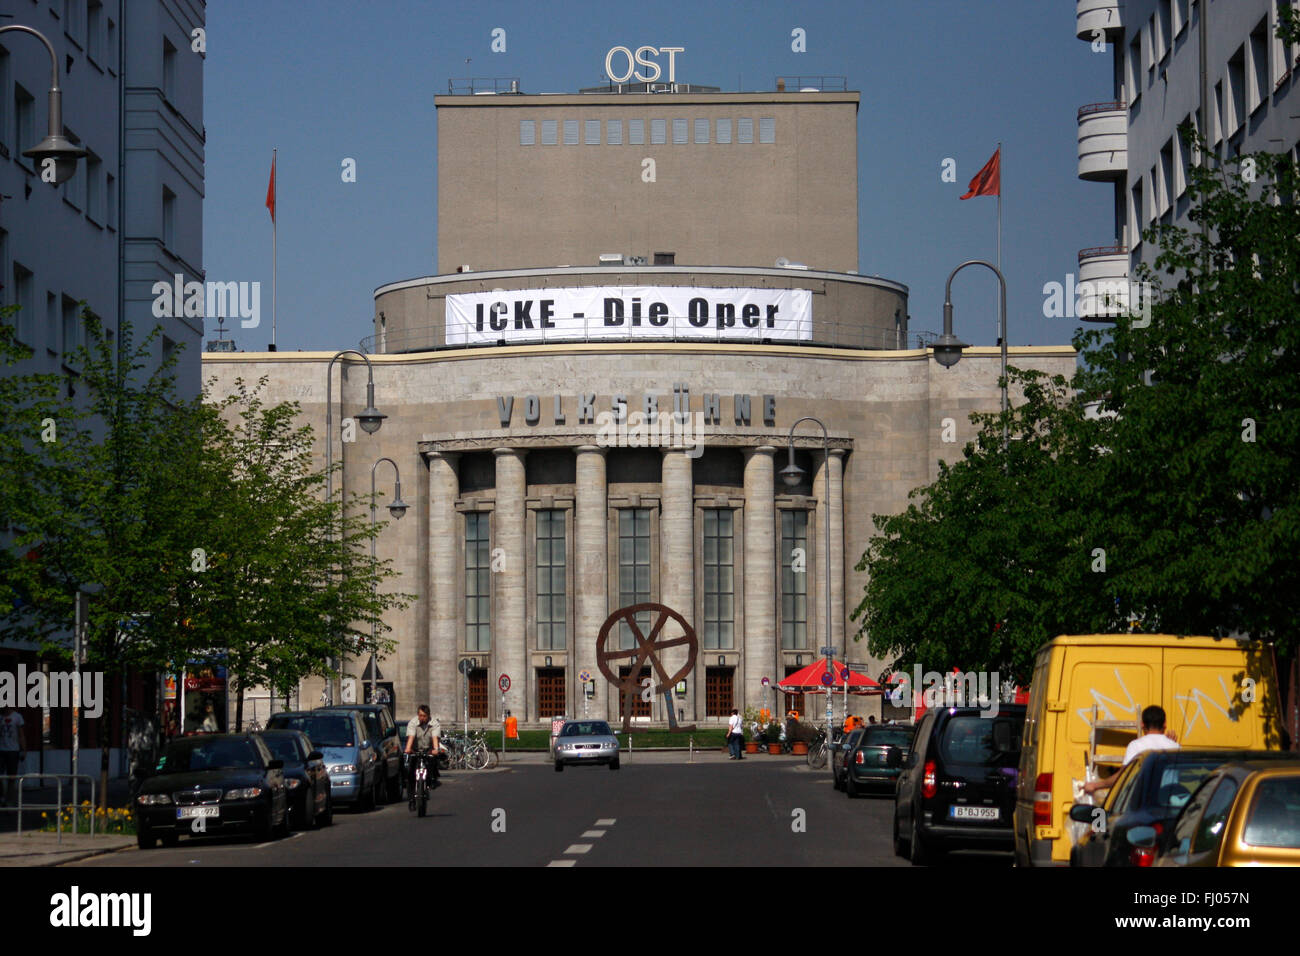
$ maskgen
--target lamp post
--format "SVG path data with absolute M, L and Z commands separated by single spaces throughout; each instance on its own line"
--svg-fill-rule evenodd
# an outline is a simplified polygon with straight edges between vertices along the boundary
M 374 498 L 376 492 L 375 483 L 376 468 L 383 462 L 388 462 L 393 466 L 395 474 L 395 483 L 394 500 L 387 506 L 394 520 L 399 520 L 406 512 L 408 505 L 401 500 L 400 479 L 400 472 L 395 461 L 387 457 L 382 457 L 374 462 L 371 471 L 371 532 L 370 541 L 372 572 L 372 594 L 378 586 L 374 578 L 374 572 L 376 561 L 376 515 L 377 509 Z M 377 639 L 375 622 L 372 617 L 371 634 L 372 657 L 370 671 L 370 703 L 376 703 Z
M 1003 451 L 1007 446 L 1007 425 L 1005 417 L 1008 405 L 1006 302 L 1006 287 L 1004 275 L 995 265 L 984 260 L 972 259 L 964 262 L 955 268 L 949 276 L 945 288 L 945 298 L 943 308 L 944 333 L 933 345 L 936 361 L 945 368 L 954 366 L 960 359 L 961 353 L 967 346 L 952 334 L 953 307 L 951 301 L 951 284 L 956 274 L 967 266 L 976 265 L 984 266 L 995 273 L 1000 284 L 1001 372 L 1001 408 L 1003 415 Z
M 788 464 L 780 473 L 786 486 L 792 488 L 802 481 L 804 471 L 795 464 L 793 439 L 795 428 L 804 421 L 811 421 L 822 429 L 825 461 L 825 486 L 823 500 L 825 515 L 825 556 L 824 569 L 826 608 L 826 642 L 822 650 L 827 657 L 827 673 L 832 673 L 834 652 L 834 647 L 830 639 L 832 631 L 831 576 L 831 548 L 829 440 L 825 424 L 815 417 L 805 416 L 792 423 L 788 437 Z M 826 711 L 826 742 L 829 750 L 832 738 L 833 704 L 832 685 L 826 685 L 827 704 Z M 834 762 L 832 758 L 828 762 L 834 775 Z
M 332 471 L 332 370 L 335 363 L 345 355 L 352 354 L 358 356 L 365 362 L 368 373 L 366 409 L 356 418 L 365 433 L 372 434 L 378 431 L 386 417 L 374 407 L 373 367 L 365 354 L 353 349 L 345 349 L 336 353 L 330 361 L 327 370 L 326 436 L 327 478 L 327 503 L 332 501 L 333 476 Z M 327 704 L 333 704 L 335 679 L 331 677 L 327 685 Z M 340 514 L 340 541 L 342 546 L 345 539 L 343 532 L 343 504 L 341 501 Z M 340 408 L 342 412 L 342 384 L 341 382 Z
M 40 32 L 27 26 L 12 25 L 0 28 L 0 34 L 12 31 L 30 34 L 40 40 L 46 48 L 51 62 L 51 82 L 48 98 L 49 112 L 46 137 L 37 145 L 23 151 L 23 155 L 29 157 L 43 170 L 47 161 L 53 161 L 53 183 L 58 184 L 68 181 L 75 173 L 78 160 L 87 155 L 86 149 L 75 145 L 63 135 L 61 92 L 59 85 L 58 61 L 51 42 Z

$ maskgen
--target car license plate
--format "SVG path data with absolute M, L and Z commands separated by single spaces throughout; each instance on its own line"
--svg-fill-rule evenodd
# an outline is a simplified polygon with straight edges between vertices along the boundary
M 214 806 L 210 807 L 206 806 L 177 808 L 177 819 L 204 818 L 219 818 L 219 808 Z
M 950 809 L 950 817 L 954 819 L 999 820 L 1000 816 L 999 808 L 993 807 L 953 806 Z

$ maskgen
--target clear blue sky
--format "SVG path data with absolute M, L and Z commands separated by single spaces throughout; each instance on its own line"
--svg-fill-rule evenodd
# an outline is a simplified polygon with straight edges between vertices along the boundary
M 958 199 L 969 181 L 1002 141 L 1003 241 L 1011 344 L 1068 344 L 1077 320 L 1043 317 L 1043 284 L 1075 272 L 1078 248 L 1112 243 L 1111 189 L 1076 178 L 1076 110 L 1083 103 L 1111 99 L 1111 53 L 1099 54 L 1074 36 L 1075 5 L 1067 0 L 856 0 L 804 3 L 417 2 L 410 0 L 221 0 L 209 4 L 205 71 L 206 181 L 204 266 L 209 280 L 263 281 L 262 327 L 232 330 L 240 349 L 261 350 L 270 340 L 271 224 L 264 204 L 272 147 L 278 148 L 280 350 L 350 348 L 372 332 L 373 289 L 383 283 L 433 273 L 436 250 L 436 127 L 433 100 L 454 76 L 518 76 L 525 92 L 569 92 L 601 82 L 605 53 L 611 46 L 678 46 L 677 79 L 730 89 L 771 90 L 776 76 L 836 74 L 859 92 L 860 271 L 908 284 L 913 330 L 940 330 L 944 280 L 965 258 L 996 256 L 995 198 Z M 955 332 L 973 344 L 995 344 L 995 278 L 987 270 L 967 269 L 954 283 Z M 956 159 L 957 183 L 941 182 L 943 160 Z M 356 160 L 357 182 L 342 183 L 341 162 Z M 506 52 L 491 52 L 493 29 L 506 30 Z M 795 28 L 806 31 L 806 53 L 790 49 Z

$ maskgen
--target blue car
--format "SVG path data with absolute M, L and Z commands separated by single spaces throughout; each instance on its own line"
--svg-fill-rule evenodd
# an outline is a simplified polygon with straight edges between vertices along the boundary
M 274 714 L 267 723 L 267 730 L 301 730 L 322 754 L 329 774 L 331 802 L 337 805 L 350 805 L 366 811 L 374 809 L 380 801 L 381 791 L 385 784 L 378 742 L 368 739 L 361 718 L 355 711 L 343 712 L 288 712 Z

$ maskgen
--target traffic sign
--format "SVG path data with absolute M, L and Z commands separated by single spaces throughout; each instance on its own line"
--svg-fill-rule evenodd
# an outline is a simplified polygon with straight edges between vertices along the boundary
M 765 676 L 761 678 L 761 686 L 765 687 L 769 686 L 770 682 L 768 677 Z
M 824 685 L 829 686 L 833 684 L 834 680 L 832 674 L 828 672 L 824 672 L 821 676 L 821 683 Z
M 458 669 L 461 674 L 468 677 L 469 671 L 474 667 L 469 659 L 462 659 L 458 665 Z
M 503 694 L 507 692 L 511 685 L 511 681 L 508 675 L 502 674 L 499 678 L 498 683 L 499 689 Z
M 846 683 L 849 679 L 851 671 L 846 665 L 841 672 L 841 677 Z
M 592 676 L 589 670 L 585 669 L 579 672 L 578 678 L 580 683 L 587 683 L 592 681 Z

